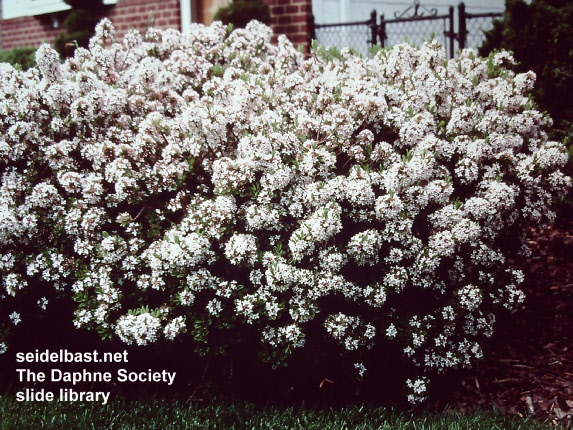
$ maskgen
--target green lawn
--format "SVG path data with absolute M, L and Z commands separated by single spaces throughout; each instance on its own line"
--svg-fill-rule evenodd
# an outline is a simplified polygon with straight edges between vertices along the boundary
M 285 407 L 265 406 L 248 403 L 233 403 L 225 402 L 201 405 L 156 400 L 127 402 L 120 399 L 114 399 L 105 405 L 90 403 L 68 402 L 16 402 L 14 395 L 0 395 L 0 429 L 5 430 L 40 429 L 135 429 L 139 430 L 197 429 L 328 429 L 336 430 L 353 429 L 371 430 L 375 429 L 420 430 L 438 429 L 467 430 L 547 429 L 547 426 L 530 419 L 512 420 L 496 415 L 483 413 L 468 415 L 454 413 L 414 415 L 371 406 L 354 406 L 342 408 L 317 410 L 301 407 Z

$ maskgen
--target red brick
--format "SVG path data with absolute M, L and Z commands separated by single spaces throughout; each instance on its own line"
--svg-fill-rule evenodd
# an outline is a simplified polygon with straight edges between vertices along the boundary
M 286 6 L 285 12 L 288 14 L 294 14 L 299 12 L 299 6 L 297 5 L 290 5 Z
M 292 17 L 292 22 L 295 23 L 307 23 L 308 21 L 308 16 L 306 15 L 296 15 Z
M 296 34 L 290 37 L 291 42 L 296 43 L 303 43 L 308 42 L 308 37 L 306 34 L 298 33 L 300 34 Z
M 282 15 L 278 17 L 278 23 L 281 24 L 291 24 L 293 21 L 293 17 L 289 15 Z
M 280 15 L 285 13 L 285 6 L 272 6 L 270 9 L 271 15 Z
M 299 32 L 300 29 L 298 25 L 292 24 L 294 25 L 287 25 L 285 29 L 285 34 L 287 35 Z

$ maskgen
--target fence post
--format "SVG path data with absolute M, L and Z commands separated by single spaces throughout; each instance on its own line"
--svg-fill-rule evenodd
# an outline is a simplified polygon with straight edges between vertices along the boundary
M 376 22 L 377 20 L 376 18 L 377 14 L 375 9 L 371 13 L 370 23 L 371 33 L 371 39 L 370 41 L 372 46 L 376 45 L 377 41 L 377 26 Z
M 449 18 L 448 16 L 449 22 L 449 30 L 447 35 L 449 39 L 449 58 L 452 59 L 454 58 L 454 40 L 456 36 L 454 32 L 454 8 L 453 6 L 449 6 Z
M 383 49 L 385 46 L 385 41 L 387 37 L 386 32 L 386 26 L 385 17 L 383 13 L 380 18 L 380 24 L 378 29 L 379 33 L 380 44 Z
M 463 2 L 458 5 L 459 19 L 459 33 L 458 35 L 459 49 L 463 49 L 466 47 L 467 29 L 467 25 L 466 20 L 467 18 L 465 9 L 465 5 Z
M 310 41 L 309 45 L 309 49 L 312 42 L 312 41 L 316 40 L 316 27 L 315 18 L 313 14 L 312 13 L 308 15 L 309 36 Z

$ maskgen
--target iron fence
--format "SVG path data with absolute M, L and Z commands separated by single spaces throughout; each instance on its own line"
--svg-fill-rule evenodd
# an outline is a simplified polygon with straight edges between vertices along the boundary
M 311 39 L 317 40 L 319 44 L 326 46 L 333 46 L 339 48 L 348 47 L 352 48 L 365 55 L 369 48 L 377 43 L 377 37 L 376 12 L 372 11 L 370 19 L 366 21 L 335 24 L 314 24 L 314 18 L 312 22 L 312 30 Z
M 490 31 L 493 27 L 493 23 L 494 19 L 501 17 L 503 14 L 495 13 L 472 14 L 465 12 L 465 4 L 461 3 L 458 8 L 459 12 L 459 35 L 458 40 L 460 49 L 467 48 L 479 48 L 485 39 L 485 31 Z
M 398 18 L 387 20 L 382 15 L 379 26 L 379 41 L 382 46 L 391 46 L 405 41 L 417 46 L 421 46 L 425 40 L 432 38 L 440 40 L 446 49 L 449 56 L 453 57 L 454 51 L 453 38 L 454 32 L 454 8 L 450 6 L 448 15 L 415 16 L 408 18 Z
M 485 38 L 484 31 L 492 28 L 493 18 L 502 17 L 501 13 L 470 14 L 466 12 L 464 3 L 459 3 L 457 21 L 458 31 L 454 32 L 455 19 L 453 6 L 449 7 L 448 14 L 438 15 L 434 9 L 429 16 L 418 15 L 419 2 L 415 2 L 415 12 L 413 16 L 409 17 L 398 16 L 393 19 L 385 19 L 383 14 L 378 22 L 377 11 L 372 11 L 369 21 L 333 24 L 317 24 L 312 19 L 312 39 L 316 39 L 319 44 L 327 46 L 350 47 L 364 54 L 374 45 L 391 46 L 405 41 L 418 46 L 432 37 L 443 43 L 449 57 L 453 58 L 455 54 L 455 41 L 459 49 L 468 48 L 478 48 Z

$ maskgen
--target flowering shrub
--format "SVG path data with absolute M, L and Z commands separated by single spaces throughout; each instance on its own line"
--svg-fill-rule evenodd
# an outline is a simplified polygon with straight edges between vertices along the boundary
M 483 60 L 467 49 L 455 60 L 447 60 L 439 43 L 429 41 L 420 50 L 403 44 L 364 60 L 347 51 L 337 54 L 319 49 L 306 59 L 284 38 L 270 45 L 271 29 L 256 22 L 230 33 L 219 22 L 184 34 L 171 30 L 128 33 L 122 43 L 115 43 L 111 22 L 102 20 L 88 49 L 78 48 L 74 57 L 63 63 L 47 44 L 37 52 L 38 68 L 23 72 L 2 64 L 0 74 L 1 157 L 0 231 L 2 287 L 0 323 L 4 340 L 27 315 L 49 306 L 59 294 L 72 294 L 77 304 L 74 324 L 139 345 L 188 335 L 201 352 L 222 351 L 235 333 L 247 327 L 260 338 L 267 359 L 280 364 L 296 349 L 337 344 L 357 377 L 367 376 L 373 345 L 397 345 L 414 372 L 406 382 L 412 402 L 424 399 L 432 373 L 471 365 L 482 356 L 482 339 L 492 336 L 496 313 L 518 307 L 525 297 L 519 289 L 524 274 L 511 263 L 517 254 L 528 252 L 523 240 L 525 227 L 553 220 L 552 203 L 571 183 L 560 169 L 569 158 L 562 144 L 548 141 L 544 129 L 551 121 L 538 112 L 527 95 L 536 78 L 530 73 L 516 75 L 503 67 L 513 58 L 502 52 Z

